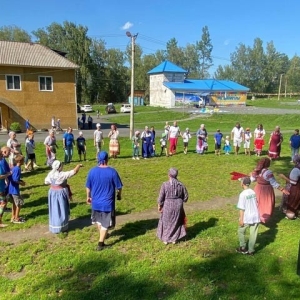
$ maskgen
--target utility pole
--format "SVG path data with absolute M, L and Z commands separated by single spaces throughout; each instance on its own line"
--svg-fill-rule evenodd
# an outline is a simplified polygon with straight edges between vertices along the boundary
M 130 140 L 134 135 L 134 64 L 135 58 L 134 60 L 135 52 L 135 41 L 138 35 L 138 34 L 133 35 L 128 31 L 127 30 L 126 35 L 131 38 L 131 98 L 130 96 L 131 100 L 130 123 Z
M 278 102 L 280 99 L 281 88 L 282 82 L 282 77 L 284 74 L 285 73 L 281 74 L 280 75 L 279 87 L 278 96 Z

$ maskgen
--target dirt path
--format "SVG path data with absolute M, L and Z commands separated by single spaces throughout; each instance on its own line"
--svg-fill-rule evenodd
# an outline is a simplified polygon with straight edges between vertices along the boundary
M 46 225 L 36 225 L 26 229 L 21 229 L 17 231 L 9 231 L 0 233 L 0 241 L 5 242 L 11 244 L 19 244 L 24 241 L 32 241 L 42 239 L 60 239 L 57 235 L 50 233 L 48 229 L 48 224 Z M 208 201 L 204 202 L 200 202 L 186 203 L 184 207 L 187 215 L 191 214 L 197 211 L 206 211 L 220 209 L 227 207 L 229 205 L 235 205 L 237 202 L 237 196 L 229 198 L 222 198 L 218 197 Z M 150 209 L 145 211 L 137 213 L 122 215 L 117 216 L 117 227 L 121 226 L 127 223 L 136 221 L 154 219 L 158 219 L 159 215 L 156 209 Z M 70 231 L 80 228 L 83 228 L 93 226 L 91 223 L 90 218 L 80 219 L 71 220 L 69 227 Z M 275 194 L 278 198 L 282 195 L 276 190 Z

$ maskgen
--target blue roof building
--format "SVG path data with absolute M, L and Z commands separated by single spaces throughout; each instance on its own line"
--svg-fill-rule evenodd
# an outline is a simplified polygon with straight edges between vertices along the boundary
M 187 71 L 169 61 L 165 61 L 148 72 L 150 79 L 150 105 L 153 106 L 174 107 L 187 102 L 197 102 L 199 98 L 205 96 L 207 104 L 219 106 L 228 105 L 246 105 L 246 98 L 249 88 L 232 81 L 228 80 L 206 79 L 202 80 L 190 79 L 186 79 Z

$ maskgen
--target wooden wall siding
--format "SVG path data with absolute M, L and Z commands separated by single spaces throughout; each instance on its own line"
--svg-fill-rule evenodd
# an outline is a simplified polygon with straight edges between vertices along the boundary
M 62 128 L 66 128 L 70 126 L 77 129 L 76 95 L 75 97 L 75 69 L 62 70 L 39 68 L 28 68 L 8 66 L 0 66 L 0 105 L 2 113 L 2 121 L 3 125 L 7 124 L 9 125 L 13 122 L 19 122 L 24 130 L 25 124 L 25 119 L 29 119 L 31 124 L 37 129 L 50 128 L 52 115 L 60 119 Z M 5 75 L 21 75 L 21 91 L 6 89 L 6 79 Z M 39 91 L 39 76 L 52 76 L 53 80 L 53 91 Z M 8 107 L 15 112 L 10 114 Z

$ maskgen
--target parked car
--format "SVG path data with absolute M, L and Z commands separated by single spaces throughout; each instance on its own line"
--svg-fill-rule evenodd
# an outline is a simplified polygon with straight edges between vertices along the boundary
M 115 107 L 112 103 L 108 103 L 108 104 L 105 109 L 105 110 L 107 114 L 111 114 L 116 113 L 116 111 Z
M 131 104 L 125 103 L 127 104 L 122 104 L 120 110 L 121 113 L 130 113 L 131 111 Z
M 93 112 L 93 109 L 91 105 L 84 105 L 82 106 L 81 107 L 81 112 L 87 112 L 85 113 L 89 112 Z

